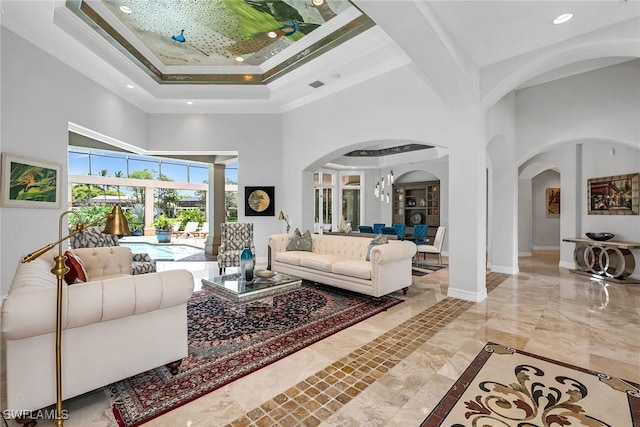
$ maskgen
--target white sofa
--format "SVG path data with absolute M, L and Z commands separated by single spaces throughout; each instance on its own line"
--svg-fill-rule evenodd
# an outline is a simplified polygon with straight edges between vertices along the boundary
M 305 279 L 377 297 L 402 289 L 405 293 L 412 281 L 411 268 L 411 260 L 416 252 L 416 245 L 408 241 L 394 241 L 373 247 L 370 254 L 370 261 L 366 261 L 366 254 L 372 239 L 352 236 L 321 235 L 312 234 L 312 251 L 286 251 L 291 235 L 287 234 L 270 235 L 269 242 L 271 269 Z
M 73 250 L 85 264 L 89 278 L 89 282 L 63 286 L 62 384 L 64 400 L 159 366 L 178 361 L 188 355 L 186 304 L 193 292 L 194 282 L 191 273 L 185 269 L 132 276 L 131 249 L 124 247 L 99 247 Z M 6 384 L 7 410 L 37 410 L 56 402 L 55 363 L 56 278 L 50 271 L 54 265 L 52 251 L 31 262 L 20 263 L 8 294 L 2 306 L 2 337 L 6 355 L 7 380 Z

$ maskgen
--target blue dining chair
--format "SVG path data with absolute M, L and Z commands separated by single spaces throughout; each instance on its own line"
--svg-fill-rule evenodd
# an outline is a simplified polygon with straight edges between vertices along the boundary
M 386 226 L 382 228 L 381 233 L 385 235 L 395 235 L 397 234 L 395 228 L 393 227 L 386 227 Z
M 384 223 L 374 223 L 373 226 L 373 232 L 377 234 L 381 234 L 382 232 L 382 230 L 385 225 Z
M 373 233 L 373 228 L 370 226 L 365 225 L 362 225 L 358 226 L 358 231 L 361 233 Z
M 423 225 L 419 224 L 413 226 L 413 235 L 414 243 L 417 245 L 422 245 L 426 244 L 427 233 L 428 227 L 427 225 Z
M 404 240 L 406 232 L 406 225 L 401 223 L 392 224 L 398 239 L 400 240 Z

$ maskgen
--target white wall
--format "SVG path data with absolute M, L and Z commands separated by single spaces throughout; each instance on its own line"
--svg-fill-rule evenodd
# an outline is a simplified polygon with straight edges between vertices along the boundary
M 108 135 L 134 145 L 144 146 L 146 141 L 147 117 L 143 112 L 24 40 L 2 27 L 1 53 L 2 57 L 2 96 L 1 100 L 2 122 L 2 151 L 31 158 L 57 163 L 62 166 L 62 189 L 67 188 L 67 165 L 68 123 L 72 122 Z M 21 256 L 58 239 L 58 217 L 67 207 L 67 191 L 62 191 L 61 209 L 0 208 L 0 236 L 1 294 L 7 292 Z
M 277 220 L 277 215 L 281 209 L 290 214 L 284 207 L 289 196 L 288 185 L 284 185 L 280 178 L 283 167 L 283 158 L 281 148 L 282 123 L 280 114 L 220 114 L 216 115 L 206 114 L 195 115 L 179 114 L 154 114 L 149 116 L 149 149 L 161 151 L 231 151 L 238 151 L 238 222 L 254 222 L 254 241 L 256 248 L 256 257 L 266 260 L 269 235 L 284 232 L 284 226 L 282 221 Z M 245 186 L 274 186 L 275 204 L 275 216 L 245 216 Z M 296 161 L 285 156 L 284 164 Z M 298 224 L 295 218 L 291 217 L 291 224 Z
M 516 161 L 518 166 L 536 154 L 552 148 L 559 143 L 582 141 L 590 139 L 597 141 L 611 141 L 623 143 L 640 148 L 640 59 L 630 62 L 616 65 L 516 91 Z
M 560 174 L 552 170 L 548 170 L 539 174 L 531 180 L 532 186 L 532 247 L 534 250 L 559 249 L 561 240 L 560 231 L 560 215 L 549 215 L 546 211 L 546 189 L 555 187 L 560 188 Z

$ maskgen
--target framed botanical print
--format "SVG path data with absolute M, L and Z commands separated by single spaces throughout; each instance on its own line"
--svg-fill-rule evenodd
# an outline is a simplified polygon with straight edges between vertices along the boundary
M 587 185 L 588 189 L 588 215 L 639 215 L 639 186 L 638 188 L 640 173 L 631 174 L 588 179 Z
M 249 186 L 245 186 L 245 216 L 275 216 L 275 211 L 274 188 L 273 186 L 268 187 L 262 186 L 257 187 Z
M 0 188 L 0 204 L 4 207 L 35 208 L 61 208 L 61 166 L 57 164 L 3 153 Z

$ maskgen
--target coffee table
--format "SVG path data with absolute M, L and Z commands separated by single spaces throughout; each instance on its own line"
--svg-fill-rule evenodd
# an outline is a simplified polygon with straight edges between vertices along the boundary
M 235 273 L 202 280 L 202 287 L 211 291 L 218 297 L 239 304 L 243 304 L 255 301 L 265 302 L 272 304 L 274 296 L 284 294 L 292 291 L 300 287 L 302 279 L 282 273 L 276 273 L 272 278 L 256 278 L 250 283 L 241 278 L 241 273 Z

